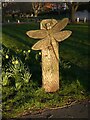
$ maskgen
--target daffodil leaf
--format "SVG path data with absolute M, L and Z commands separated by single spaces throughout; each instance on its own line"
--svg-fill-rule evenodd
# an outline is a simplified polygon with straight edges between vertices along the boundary
M 47 31 L 45 30 L 33 30 L 29 31 L 26 33 L 29 37 L 37 39 L 42 39 L 46 37 L 47 35 Z
M 3 80 L 3 86 L 7 85 L 8 83 L 8 79 L 5 75 L 5 78 Z
M 66 39 L 71 35 L 72 31 L 66 30 L 67 31 L 62 31 L 57 33 L 53 35 L 56 41 L 60 42 Z
M 56 24 L 55 23 L 55 27 L 54 25 L 51 31 L 53 32 L 51 33 L 56 33 L 60 31 L 65 28 L 68 23 L 69 19 L 67 18 L 65 18 Z
M 47 48 L 50 44 L 50 39 L 47 35 L 47 37 L 43 39 L 38 41 L 37 43 L 33 45 L 32 49 L 35 50 L 41 50 Z

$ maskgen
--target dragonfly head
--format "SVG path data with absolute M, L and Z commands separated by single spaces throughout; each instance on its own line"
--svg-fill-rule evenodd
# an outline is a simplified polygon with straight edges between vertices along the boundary
M 42 29 L 51 30 L 53 26 L 57 23 L 57 20 L 53 19 L 44 19 L 46 20 L 42 20 L 41 23 Z
M 45 28 L 46 30 L 50 30 L 52 27 L 51 28 L 51 23 L 49 22 L 45 24 Z

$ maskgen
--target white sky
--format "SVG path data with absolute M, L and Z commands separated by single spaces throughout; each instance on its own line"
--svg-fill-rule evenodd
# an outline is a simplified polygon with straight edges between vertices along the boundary
M 89 2 L 90 0 L 0 0 L 2 2 L 71 2 L 69 1 L 78 2 Z

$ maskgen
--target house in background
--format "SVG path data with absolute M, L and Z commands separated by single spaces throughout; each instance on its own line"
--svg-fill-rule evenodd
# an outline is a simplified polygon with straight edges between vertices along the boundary
M 84 20 L 86 17 L 86 20 L 90 20 L 90 12 L 86 11 L 88 10 L 84 10 L 82 11 L 78 11 L 75 13 L 75 17 L 76 19 L 79 18 L 80 20 Z
M 85 20 L 90 20 L 90 2 L 83 2 L 85 3 L 81 2 L 83 3 L 79 5 L 78 9 L 75 14 L 75 18 L 77 19 L 78 18 L 81 20 L 87 19 Z

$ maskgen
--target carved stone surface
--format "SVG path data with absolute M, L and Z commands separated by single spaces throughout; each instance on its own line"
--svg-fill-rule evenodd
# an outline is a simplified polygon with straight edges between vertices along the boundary
M 26 34 L 30 37 L 37 39 L 42 39 L 37 42 L 37 43 L 33 45 L 32 49 L 35 50 L 42 50 L 42 84 L 44 85 L 42 85 L 46 92 L 54 92 L 58 90 L 59 88 L 59 59 L 58 46 L 58 42 L 60 42 L 64 40 L 70 36 L 72 32 L 67 30 L 63 31 L 61 31 L 68 23 L 68 18 L 64 18 L 64 19 L 59 22 L 58 22 L 54 19 L 50 19 L 42 20 L 40 25 L 41 29 L 41 30 L 28 31 Z

